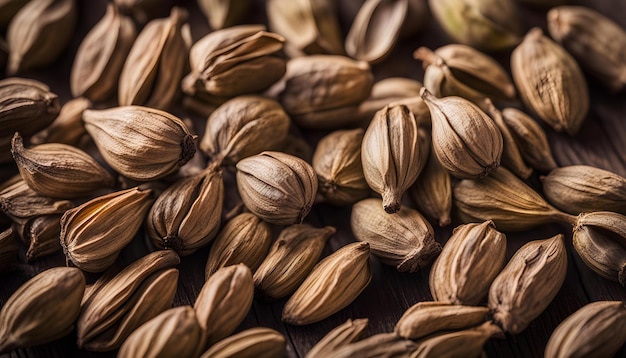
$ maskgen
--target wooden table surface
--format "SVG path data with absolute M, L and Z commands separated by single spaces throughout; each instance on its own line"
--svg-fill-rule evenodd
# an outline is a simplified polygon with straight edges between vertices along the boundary
M 371 264 L 373 275 L 371 283 L 351 305 L 321 322 L 302 327 L 286 325 L 279 320 L 285 299 L 271 304 L 254 301 L 252 309 L 238 330 L 258 326 L 272 327 L 284 334 L 287 340 L 287 356 L 300 358 L 328 331 L 350 318 L 370 318 L 366 335 L 391 331 L 404 310 L 416 302 L 432 300 L 428 286 L 428 270 L 412 274 L 400 273 L 372 257 Z M 567 277 L 559 293 L 546 310 L 521 334 L 501 340 L 490 340 L 484 349 L 489 357 L 540 357 L 551 333 L 561 321 L 586 303 L 601 300 L 626 300 L 626 290 L 618 284 L 603 279 L 588 269 L 574 251 L 571 244 L 571 227 L 548 225 L 527 232 L 507 234 L 508 242 L 507 252 L 508 258 L 528 240 L 547 238 L 557 233 L 564 233 L 569 251 Z M 585 164 L 596 166 L 626 176 L 626 93 L 611 95 L 594 80 L 589 78 L 591 105 L 589 114 L 577 136 L 571 137 L 547 130 L 558 165 Z M 80 42 L 86 33 L 104 13 L 105 0 L 79 1 L 81 15 L 75 36 L 64 55 L 49 68 L 26 73 L 22 76 L 38 79 L 48 84 L 64 103 L 70 99 L 68 80 L 73 57 Z M 372 67 L 377 79 L 393 76 L 401 76 L 421 80 L 423 72 L 419 63 L 412 59 L 412 53 L 419 45 L 434 48 L 450 42 L 432 18 L 419 35 L 401 41 L 387 60 Z M 210 248 L 204 248 L 190 256 L 181 258 L 180 278 L 174 306 L 193 304 L 204 282 L 204 267 Z M 316 226 L 333 225 L 338 231 L 330 240 L 325 250 L 325 255 L 354 240 L 349 227 L 350 208 L 339 208 L 318 203 L 305 221 Z M 65 261 L 61 252 L 38 260 L 31 265 L 24 262 L 25 247 L 20 247 L 20 263 L 17 270 L 0 276 L 0 307 L 18 287 L 35 274 L 50 267 L 64 265 Z M 77 350 L 75 343 L 77 334 L 73 332 L 64 338 L 46 345 L 14 351 L 2 357 L 31 357 L 114 356 L 116 352 L 96 353 Z M 594 8 L 626 28 L 626 0 L 586 0 L 575 2 Z M 210 31 L 194 1 L 180 1 L 179 5 L 189 8 L 194 42 Z M 141 233 L 122 253 L 118 262 L 124 266 L 149 251 Z M 521 13 L 528 28 L 536 25 L 545 28 L 545 11 L 524 9 Z M 257 21 L 267 22 L 262 1 L 256 1 L 250 16 Z M 197 124 L 196 130 L 201 136 L 205 119 L 179 110 L 173 112 L 181 116 L 191 116 Z M 453 226 L 442 229 L 436 227 L 437 240 L 443 245 L 449 236 Z M 311 146 L 325 133 L 301 131 Z M 227 187 L 230 199 L 236 196 L 232 174 L 227 174 Z M 1 176 L 6 177 L 17 171 L 13 166 L 0 167 Z M 508 69 L 509 52 L 494 55 Z M 345 9 L 358 0 L 342 0 L 342 5 Z M 99 275 L 88 274 L 88 282 L 93 282 Z M 531 180 L 531 184 L 538 185 L 536 174 Z M 626 349 L 622 349 L 619 356 L 626 356 Z M 344 20 L 343 31 L 348 31 Z

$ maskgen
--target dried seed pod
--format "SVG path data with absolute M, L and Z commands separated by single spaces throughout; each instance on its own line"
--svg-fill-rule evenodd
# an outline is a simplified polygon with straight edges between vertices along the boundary
M 267 255 L 272 243 L 272 230 L 271 226 L 252 213 L 242 213 L 229 220 L 219 233 L 211 248 L 205 269 L 205 277 L 207 280 L 222 267 L 243 263 L 254 273 Z
M 257 295 L 267 300 L 274 300 L 291 295 L 306 278 L 320 258 L 327 241 L 337 230 L 333 227 L 315 228 L 306 224 L 296 224 L 283 229 L 274 243 L 269 252 L 254 274 L 255 291 Z
M 589 96 L 586 80 L 574 58 L 559 45 L 543 35 L 542 29 L 533 28 L 528 33 L 520 45 L 516 47 L 511 56 L 511 68 L 514 80 L 524 104 L 554 129 L 558 131 L 564 131 L 571 135 L 576 134 L 587 114 L 589 107 Z
M 609 280 L 619 282 L 622 286 L 626 286 L 626 216 L 614 212 L 600 211 L 602 212 L 585 213 L 578 216 L 573 232 L 573 245 L 579 255 L 585 264 L 595 272 L 601 276 Z
M 321 321 L 349 305 L 367 286 L 372 278 L 369 263 L 369 244 L 365 242 L 358 242 L 349 244 L 336 251 L 318 263 L 310 274 L 286 303 L 283 308 L 282 317 L 283 322 L 294 325 L 305 325 Z
M 400 202 L 405 191 L 414 183 L 423 167 L 420 139 L 416 120 L 411 111 L 404 105 L 390 107 L 386 106 L 375 114 L 364 135 L 361 147 L 361 153 L 364 177 L 371 188 L 382 196 L 382 204 L 386 213 L 394 213 L 400 210 Z
M 383 211 L 380 199 L 370 198 L 361 201 L 353 205 L 351 217 L 351 228 L 356 239 L 369 243 L 372 252 L 385 264 L 395 266 L 399 272 L 415 272 L 430 265 L 440 252 L 442 247 L 435 241 L 433 229 L 426 219 L 418 212 L 407 207 L 401 207 L 396 214 L 390 215 Z
M 614 211 L 626 216 L 626 178 L 609 171 L 586 165 L 574 165 L 554 169 L 546 176 L 542 176 L 543 191 L 548 201 L 561 210 L 575 215 L 583 212 L 600 211 Z
M 520 40 L 522 25 L 515 1 L 511 0 L 473 0 L 469 2 L 462 0 L 429 0 L 429 5 L 434 17 L 446 32 L 450 36 L 459 42 L 474 47 L 490 51 L 504 50 L 515 46 Z
M 290 123 L 290 119 L 279 103 L 271 99 L 254 95 L 236 97 L 220 105 L 208 118 L 205 133 L 200 144 L 200 150 L 214 161 L 229 164 L 235 164 L 242 159 L 259 153 L 265 150 L 275 150 L 281 147 L 287 136 Z
M 150 189 L 142 190 L 137 187 L 116 192 L 97 197 L 73 209 L 66 211 L 61 220 L 61 229 L 60 238 L 62 247 L 68 261 L 87 272 L 102 272 L 112 265 L 117 258 L 120 252 L 134 237 L 138 231 L 153 201 Z
M 4 273 L 10 271 L 15 268 L 15 264 L 17 263 L 17 257 L 18 247 L 14 235 L 12 227 L 0 232 L 0 273 Z
M 329 203 L 339 206 L 349 205 L 368 196 L 370 189 L 364 176 L 361 158 L 361 145 L 364 133 L 363 129 L 358 128 L 351 130 L 337 130 L 320 139 L 313 155 L 312 165 L 317 175 L 319 186 L 319 191 Z
M 317 177 L 312 167 L 303 160 L 291 155 L 278 152 L 265 151 L 257 155 L 246 158 L 237 163 L 237 187 L 243 202 L 249 210 L 269 223 L 280 225 L 290 225 L 296 223 L 301 223 L 310 210 L 316 195 L 318 186 Z
M 515 141 L 525 161 L 532 167 L 537 170 L 546 172 L 556 168 L 557 165 L 553 157 L 547 137 L 544 131 L 536 121 L 520 110 L 513 108 L 505 108 L 502 112 L 502 117 Z
M 257 93 L 266 89 L 276 82 L 285 74 L 286 62 L 280 55 L 283 47 L 284 39 L 279 35 L 265 31 L 265 27 L 261 25 L 241 25 L 212 32 L 202 38 L 191 47 L 189 57 L 191 72 L 183 79 L 182 88 L 186 94 L 204 97 L 213 101 L 221 101 L 225 98 L 252 93 Z
M 119 78 L 118 101 L 121 106 L 134 105 L 144 105 L 159 109 L 168 109 L 179 94 L 179 87 L 171 84 L 180 82 L 184 75 L 187 58 L 187 53 L 191 40 L 189 25 L 185 23 L 188 13 L 183 8 L 173 7 L 169 18 L 153 20 L 146 25 L 135 41 L 127 56 Z
M 440 227 L 448 226 L 451 222 L 452 196 L 452 187 L 450 174 L 443 167 L 439 162 L 433 150 L 430 150 L 428 159 L 422 172 L 415 182 L 408 191 L 409 194 L 419 211 L 438 222 Z
M 394 333 L 383 333 L 376 334 L 364 339 L 344 346 L 330 353 L 328 357 L 337 358 L 361 357 L 365 358 L 384 357 L 398 357 L 409 356 L 410 353 L 415 350 L 417 346 L 415 342 L 400 337 Z
M 343 48 L 341 31 L 335 9 L 335 5 L 332 1 L 326 0 L 319 1 L 315 0 L 298 0 L 287 3 L 279 0 L 269 0 L 266 4 L 268 18 L 270 29 L 286 38 L 286 51 L 295 52 L 292 57 L 303 54 L 332 54 L 341 55 L 345 53 Z
M 461 180 L 454 188 L 453 194 L 455 205 L 459 210 L 459 214 L 464 222 L 480 222 L 491 220 L 501 231 L 521 231 L 529 229 L 538 225 L 556 222 L 561 222 L 573 225 L 576 219 L 574 216 L 562 212 L 547 203 L 542 196 L 510 172 L 504 168 L 500 168 L 481 180 Z
M 67 200 L 59 200 L 39 195 L 28 186 L 24 180 L 20 179 L 14 183 L 9 185 L 0 191 L 0 211 L 9 217 L 14 222 L 18 224 L 24 224 L 33 218 L 43 215 L 63 214 L 68 210 L 72 208 L 73 204 Z
M 66 335 L 72 331 L 80 310 L 81 299 L 85 288 L 85 279 L 79 268 L 57 267 L 43 271 L 30 279 L 14 292 L 4 304 L 0 312 L 0 354 L 7 353 L 15 349 L 39 345 L 53 341 Z
M 356 115 L 355 123 L 369 123 L 374 113 L 388 105 L 392 106 L 402 104 L 406 105 L 414 115 L 420 127 L 431 127 L 430 113 L 426 105 L 419 95 L 420 90 L 423 86 L 421 82 L 406 78 L 400 77 L 390 77 L 375 82 L 371 90 L 369 97 L 359 105 Z M 352 113 L 346 113 L 346 116 L 355 116 L 354 110 Z
M 495 225 L 490 220 L 480 224 L 469 224 L 461 225 L 455 228 L 452 235 L 445 244 L 439 256 L 434 262 L 430 272 L 429 281 L 430 292 L 436 301 L 449 302 L 453 304 L 474 305 L 480 304 L 486 296 L 493 281 L 503 268 L 506 262 L 506 236 L 495 229 Z
M 626 342 L 626 308 L 621 301 L 599 301 L 587 304 L 565 319 L 553 332 L 545 348 L 545 357 L 552 358 L 561 358 L 585 356 L 613 357 Z
M 469 328 L 485 322 L 489 311 L 488 307 L 478 307 L 444 303 L 438 302 L 420 302 L 407 309 L 397 323 L 394 330 L 399 336 L 408 339 L 419 339 L 440 331 L 456 330 Z
M 70 76 L 70 86 L 73 97 L 84 96 L 95 102 L 106 100 L 111 96 L 117 87 L 121 71 L 127 56 L 137 35 L 133 21 L 129 17 L 122 15 L 113 3 L 108 3 L 105 15 L 89 32 L 82 41 L 75 55 Z
M 190 357 L 197 357 L 200 353 L 202 349 L 202 329 L 198 322 L 195 312 L 191 306 L 180 306 L 165 311 L 137 328 L 123 343 L 118 353 L 118 357 L 124 358 L 141 357 L 171 356 Z
M 201 173 L 180 180 L 162 192 L 151 207 L 145 222 L 147 235 L 155 246 L 161 249 L 173 248 L 180 256 L 186 256 L 209 244 L 216 236 L 220 225 L 224 196 L 224 186 L 221 169 L 216 167 L 209 167 Z
M 564 281 L 567 271 L 567 253 L 562 233 L 548 239 L 531 241 L 524 245 L 516 252 L 502 271 L 496 278 L 490 287 L 488 301 L 489 307 L 493 312 L 493 320 L 505 331 L 511 334 L 517 334 L 525 330 L 528 325 L 543 312 L 559 291 Z
M 220 341 L 215 344 L 207 351 L 200 358 L 214 358 L 245 357 L 276 358 L 285 356 L 286 350 L 286 341 L 284 336 L 280 333 L 272 329 L 263 327 L 255 327 L 243 331 Z
M 204 344 L 209 346 L 218 341 L 232 334 L 248 313 L 252 304 L 254 293 L 254 285 L 251 271 L 245 264 L 237 264 L 218 269 L 205 283 L 196 300 L 194 307 L 199 323 L 203 330 Z
M 326 334 L 323 338 L 319 340 L 317 344 L 310 349 L 304 358 L 329 357 L 334 352 L 347 345 L 357 341 L 361 338 L 368 325 L 368 319 L 366 318 L 353 320 L 349 319 L 344 323 L 336 327 Z
M 144 181 L 157 179 L 172 173 L 190 160 L 195 155 L 195 142 L 196 136 L 191 134 L 186 125 L 178 118 L 166 112 L 146 107 L 136 106 L 127 106 L 101 110 L 86 110 L 83 115 L 86 130 L 90 134 L 103 157 L 110 166 L 119 173 L 133 180 Z
M 160 250 L 155 252 L 148 254 L 129 265 L 118 273 L 112 272 L 107 272 L 85 291 L 76 327 L 78 339 L 77 343 L 80 349 L 100 352 L 113 350 L 119 348 L 129 335 L 143 324 L 167 309 L 171 306 L 176 290 L 178 279 L 178 270 L 173 267 L 181 261 L 173 250 Z
M 590 8 L 582 6 L 559 6 L 550 10 L 547 15 L 547 22 L 550 35 L 566 49 L 579 63 L 583 67 L 612 90 L 616 92 L 624 88 L 626 84 L 626 31 L 617 24 L 607 17 Z
M 497 325 L 490 321 L 488 321 L 477 327 L 467 329 L 455 332 L 445 333 L 429 337 L 417 342 L 417 348 L 413 351 L 411 356 L 420 358 L 435 357 L 483 357 L 483 347 L 488 340 L 495 336 L 504 337 L 503 332 Z
M 55 143 L 42 144 L 29 148 L 24 148 L 22 137 L 17 132 L 12 139 L 11 152 L 22 177 L 29 187 L 42 196 L 65 199 L 83 197 L 88 195 L 103 187 L 112 187 L 115 179 L 94 159 L 86 153 L 75 147 L 63 144 Z
M 39 216 L 29 221 L 22 236 L 23 241 L 29 245 L 28 249 L 26 253 L 27 262 L 32 262 L 41 257 L 47 255 L 54 253 L 62 249 L 59 239 L 61 230 L 60 223 L 61 215 L 46 215 L 42 216 Z
M 78 13 L 76 4 L 74 0 L 44 0 L 40 1 L 31 1 L 24 5 L 12 19 L 7 32 L 7 41 L 10 51 L 7 72 L 10 76 L 32 68 L 47 66 L 58 58 L 63 52 L 69 43 L 74 33 Z
M 83 125 L 82 118 L 83 112 L 87 109 L 92 108 L 92 103 L 85 98 L 81 97 L 67 101 L 61 108 L 59 114 L 53 122 L 47 127 L 33 135 L 30 140 L 32 144 L 53 143 L 60 143 L 75 146 L 79 145 L 84 135 L 86 135 L 86 131 Z
M 215 30 L 219 30 L 228 27 L 230 27 L 238 23 L 245 17 L 249 10 L 251 3 L 249 0 L 197 0 L 200 9 L 208 20 L 210 27 Z
M 469 46 L 458 44 L 451 44 L 439 48 L 433 51 L 425 47 L 418 48 L 413 54 L 414 58 L 422 61 L 422 66 L 425 70 L 424 79 L 425 87 L 437 97 L 458 96 L 465 98 L 473 102 L 477 103 L 486 97 L 496 100 L 511 100 L 515 98 L 516 91 L 511 79 L 505 69 L 493 58 Z
M 442 166 L 453 175 L 460 178 L 478 178 L 486 175 L 500 164 L 503 148 L 503 141 L 501 133 L 494 121 L 478 107 L 472 103 L 460 97 L 447 97 L 439 99 L 423 88 L 420 92 L 431 113 L 432 125 L 433 149 Z

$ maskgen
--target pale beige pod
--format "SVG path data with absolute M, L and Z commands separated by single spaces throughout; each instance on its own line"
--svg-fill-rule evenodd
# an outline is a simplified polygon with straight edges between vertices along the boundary
M 418 339 L 426 337 L 434 333 L 445 331 L 465 329 L 478 325 L 486 321 L 490 310 L 487 307 L 462 305 L 438 302 L 423 301 L 415 304 L 406 310 L 395 326 L 394 332 L 400 336 L 407 339 Z
M 449 225 L 451 221 L 452 201 L 452 182 L 450 174 L 441 165 L 433 150 L 429 150 L 429 156 L 422 172 L 408 191 L 409 194 L 419 211 L 428 217 L 434 219 L 442 227 Z
M 323 338 L 319 340 L 317 344 L 310 349 L 304 358 L 309 358 L 324 357 L 328 356 L 333 352 L 347 345 L 357 341 L 363 336 L 364 331 L 367 327 L 369 322 L 367 318 L 353 320 L 349 319 L 344 323 L 336 327 L 326 334 Z
M 215 344 L 200 357 L 203 358 L 280 358 L 284 356 L 286 352 L 286 341 L 284 336 L 280 333 L 272 329 L 264 327 L 255 327 L 243 331 L 220 341 Z

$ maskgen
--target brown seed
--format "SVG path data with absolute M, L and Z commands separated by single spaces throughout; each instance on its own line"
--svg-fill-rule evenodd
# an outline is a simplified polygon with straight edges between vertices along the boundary
M 349 319 L 344 323 L 336 327 L 326 334 L 316 345 L 312 347 L 304 358 L 326 357 L 331 355 L 335 351 L 347 345 L 357 341 L 361 338 L 368 325 L 368 319 L 366 318 L 353 320 Z
M 60 251 L 62 248 L 59 240 L 61 228 L 60 223 L 61 215 L 46 215 L 42 216 L 36 217 L 29 221 L 25 227 L 26 229 L 22 236 L 23 241 L 27 243 L 29 247 L 26 253 L 26 258 L 28 262 L 32 262 L 40 257 Z
M 70 201 L 54 199 L 39 195 L 28 186 L 25 181 L 18 176 L 19 179 L 13 183 L 8 185 L 0 191 L 0 211 L 6 215 L 14 222 L 21 225 L 25 225 L 30 219 L 43 215 L 63 214 L 74 206 Z
M 497 336 L 503 337 L 504 335 L 501 329 L 497 325 L 490 321 L 488 321 L 477 327 L 466 329 L 460 331 L 445 333 L 427 337 L 417 342 L 417 348 L 412 353 L 412 357 L 426 358 L 445 357 L 479 357 L 483 356 L 483 347 L 488 340 L 492 337 Z
M 286 352 L 286 341 L 284 336 L 280 333 L 272 329 L 263 327 L 258 327 L 245 330 L 230 337 L 226 338 L 212 346 L 209 350 L 202 354 L 201 358 L 225 358 L 234 357 L 251 358 L 255 357 L 262 358 L 276 358 L 283 357 Z
M 437 302 L 430 302 L 426 301 L 417 303 L 406 310 L 395 326 L 395 333 L 404 338 L 413 340 L 422 338 L 437 332 L 470 328 L 486 321 L 489 310 L 487 307 L 481 307 L 467 306 Z
M 422 172 L 415 182 L 408 191 L 418 210 L 422 213 L 438 222 L 440 227 L 448 226 L 451 221 L 452 199 L 452 184 L 450 175 L 439 162 L 434 150 L 430 150 L 426 164 Z
M 83 111 L 92 108 L 92 103 L 84 98 L 80 97 L 70 100 L 64 104 L 55 120 L 48 126 L 31 137 L 31 144 L 54 143 L 61 143 L 78 147 L 86 133 L 82 120 Z

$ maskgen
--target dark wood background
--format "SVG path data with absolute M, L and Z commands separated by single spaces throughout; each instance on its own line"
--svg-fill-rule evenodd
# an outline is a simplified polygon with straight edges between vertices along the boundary
M 301 327 L 283 324 L 280 320 L 284 300 L 269 304 L 255 301 L 252 309 L 238 330 L 259 326 L 271 327 L 283 333 L 287 339 L 287 356 L 302 357 L 326 333 L 349 318 L 370 318 L 366 335 L 392 331 L 395 324 L 406 308 L 419 301 L 432 300 L 428 286 L 428 270 L 413 274 L 400 273 L 372 258 L 371 262 L 373 277 L 369 286 L 351 305 L 322 322 Z M 507 234 L 508 241 L 507 254 L 509 258 L 521 245 L 530 240 L 547 238 L 557 233 L 564 233 L 569 250 L 567 278 L 559 293 L 544 313 L 539 316 L 522 334 L 488 342 L 484 349 L 489 357 L 540 357 L 551 333 L 562 320 L 586 303 L 601 300 L 626 300 L 626 290 L 618 284 L 602 279 L 585 266 L 571 246 L 571 227 L 547 225 L 528 232 Z M 595 81 L 589 78 L 591 105 L 589 114 L 578 135 L 573 138 L 547 130 L 557 162 L 561 165 L 590 164 L 626 176 L 626 94 L 622 93 L 611 95 Z M 104 14 L 105 0 L 79 0 L 80 18 L 74 38 L 63 56 L 49 68 L 27 72 L 23 76 L 37 79 L 47 83 L 65 104 L 70 98 L 68 80 L 73 57 L 84 35 Z M 377 79 L 393 76 L 401 76 L 421 80 L 423 72 L 419 63 L 412 59 L 412 53 L 419 45 L 434 48 L 451 42 L 431 18 L 420 34 L 401 41 L 386 61 L 372 67 Z M 181 260 L 179 285 L 173 306 L 193 304 L 204 282 L 204 267 L 210 248 L 205 248 Z M 330 240 L 325 251 L 325 255 L 354 240 L 349 227 L 350 208 L 338 208 L 318 203 L 305 221 L 317 226 L 333 225 L 338 231 Z M 15 271 L 0 276 L 0 307 L 17 288 L 35 274 L 50 267 L 64 265 L 64 257 L 60 252 L 29 264 L 24 263 L 25 247 L 21 246 L 19 255 L 20 263 Z M 28 357 L 114 356 L 116 352 L 94 353 L 77 350 L 75 343 L 77 333 L 73 332 L 64 338 L 46 345 L 18 350 L 3 356 L 10 357 Z M 585 0 L 572 2 L 594 8 L 626 28 L 626 2 L 622 0 Z M 177 2 L 190 10 L 190 20 L 194 42 L 210 31 L 194 0 Z M 118 264 L 125 265 L 146 253 L 148 249 L 141 233 L 121 254 Z M 539 26 L 545 29 L 545 11 L 523 8 L 520 13 L 527 27 Z M 251 21 L 267 23 L 263 1 L 256 0 L 249 16 Z M 190 117 L 196 122 L 196 132 L 202 136 L 205 119 L 178 109 L 173 112 L 182 117 Z M 231 208 L 236 197 L 232 174 L 227 172 L 228 204 Z M 324 132 L 302 131 L 303 136 L 312 147 Z M 437 240 L 443 245 L 452 231 L 451 226 L 443 229 L 436 228 Z M 343 0 L 337 3 L 343 9 L 355 8 L 363 0 Z M 13 166 L 0 167 L 2 178 L 17 172 Z M 509 53 L 493 54 L 508 69 Z M 349 16 L 342 16 L 342 27 L 345 34 L 351 20 Z M 93 282 L 98 276 L 90 274 L 87 282 Z M 535 185 L 539 185 L 536 174 L 530 181 Z M 622 349 L 619 356 L 626 356 L 626 349 Z M 169 12 L 164 6 L 163 17 Z

